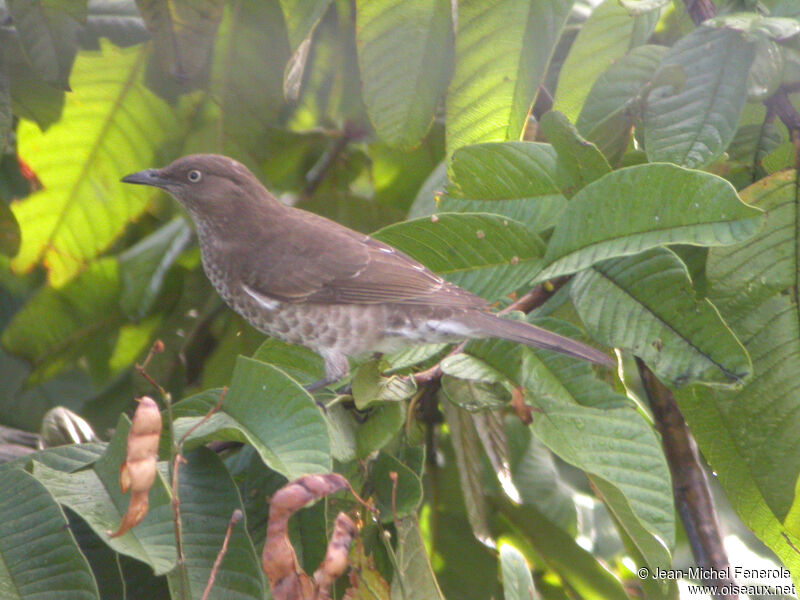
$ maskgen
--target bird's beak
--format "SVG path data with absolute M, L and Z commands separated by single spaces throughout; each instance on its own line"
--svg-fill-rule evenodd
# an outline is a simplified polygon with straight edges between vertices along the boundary
M 162 176 L 160 170 L 156 169 L 147 169 L 126 176 L 121 179 L 121 182 L 135 184 L 148 185 L 165 189 L 170 185 L 171 181 L 168 179 Z

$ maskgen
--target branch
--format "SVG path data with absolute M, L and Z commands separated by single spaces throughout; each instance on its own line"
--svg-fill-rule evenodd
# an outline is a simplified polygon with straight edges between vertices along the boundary
M 729 561 L 723 545 L 718 521 L 705 471 L 701 466 L 697 446 L 671 393 L 638 357 L 636 361 L 661 439 L 672 477 L 673 489 L 678 512 L 682 521 L 696 561 L 701 568 L 710 568 L 717 572 L 730 573 Z M 733 584 L 732 578 L 722 580 L 712 579 L 703 583 L 719 586 Z M 718 594 L 713 597 L 728 600 L 739 596 Z
M 346 121 L 344 128 L 325 151 L 314 166 L 310 169 L 306 175 L 306 184 L 299 197 L 299 201 L 307 200 L 311 198 L 316 190 L 323 181 L 341 153 L 349 143 L 363 138 L 366 134 L 364 128 L 350 121 Z
M 687 10 L 695 25 L 698 25 L 707 20 L 715 16 L 716 10 L 712 0 L 683 0 Z

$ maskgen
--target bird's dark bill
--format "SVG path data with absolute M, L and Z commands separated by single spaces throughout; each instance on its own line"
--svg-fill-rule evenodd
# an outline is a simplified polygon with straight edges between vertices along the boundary
M 149 169 L 133 173 L 122 178 L 121 181 L 125 183 L 148 185 L 156 187 L 164 188 L 168 187 L 170 181 L 163 177 L 162 177 L 158 169 Z

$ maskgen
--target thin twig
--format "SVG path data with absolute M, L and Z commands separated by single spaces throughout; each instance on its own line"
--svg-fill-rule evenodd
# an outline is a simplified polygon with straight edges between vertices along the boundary
M 222 546 L 214 562 L 204 591 L 201 600 L 207 600 L 209 594 L 213 586 L 218 569 L 226 553 L 228 545 L 234 526 L 243 519 L 243 514 L 241 510 L 237 508 L 233 512 L 229 522 Z
M 392 482 L 392 493 L 391 498 L 392 514 L 393 520 L 396 524 L 398 520 L 397 505 L 398 472 L 394 471 L 390 471 L 389 476 Z
M 175 445 L 175 451 L 172 464 L 172 478 L 171 482 L 173 518 L 175 531 L 176 543 L 176 550 L 178 563 L 182 568 L 185 558 L 183 554 L 182 539 L 182 522 L 180 514 L 179 481 L 179 467 L 181 463 L 187 463 L 182 454 L 183 449 L 183 445 L 190 435 L 204 423 L 214 414 L 219 411 L 223 403 L 228 388 L 223 388 L 218 402 L 198 421 L 193 426 L 189 428 Z M 172 429 L 174 440 L 174 426 Z
M 707 568 L 716 573 L 730 573 L 729 561 L 723 544 L 718 520 L 705 471 L 701 465 L 697 446 L 671 393 L 638 357 L 636 362 L 653 414 L 656 426 L 661 435 L 662 444 L 671 473 L 676 505 L 696 561 L 701 568 Z M 709 585 L 723 586 L 734 583 L 730 578 L 712 579 L 705 583 Z M 719 594 L 715 598 L 731 599 L 739 596 Z
M 333 138 L 333 142 L 325 151 L 317 162 L 308 172 L 306 176 L 306 184 L 300 195 L 299 200 L 301 201 L 310 199 L 318 187 L 324 180 L 331 168 L 336 162 L 339 156 L 349 143 L 362 138 L 366 133 L 362 128 L 351 121 L 345 123 L 344 128 L 340 135 Z
M 178 462 L 184 460 L 178 449 L 178 445 L 175 441 L 174 422 L 172 407 L 171 396 L 167 390 L 153 379 L 146 370 L 154 355 L 164 351 L 164 343 L 160 340 L 156 340 L 151 347 L 143 363 L 135 365 L 136 371 L 158 391 L 167 410 L 169 435 L 172 442 L 170 446 L 171 462 L 173 466 L 172 483 L 173 500 L 172 505 L 177 557 L 176 561 L 178 569 L 182 573 L 184 566 L 184 560 L 182 546 L 182 530 L 177 492 L 177 478 Z M 183 599 L 187 598 L 186 579 L 183 574 L 179 574 L 180 589 L 179 597 Z

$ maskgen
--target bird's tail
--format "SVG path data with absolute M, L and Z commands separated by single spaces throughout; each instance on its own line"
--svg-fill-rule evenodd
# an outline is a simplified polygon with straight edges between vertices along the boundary
M 469 326 L 477 331 L 475 337 L 496 337 L 538 348 L 543 348 L 612 368 L 617 364 L 609 356 L 590 346 L 525 322 L 501 318 L 493 314 L 477 311 L 469 313 Z

